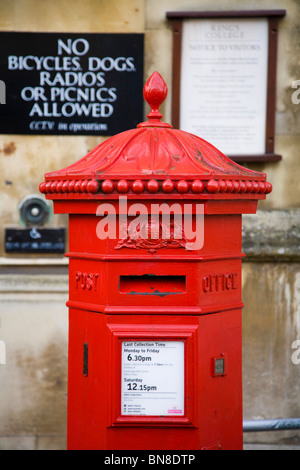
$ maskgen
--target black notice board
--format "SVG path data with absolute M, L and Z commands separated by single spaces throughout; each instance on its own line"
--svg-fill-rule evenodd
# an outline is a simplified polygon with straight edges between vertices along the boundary
M 5 229 L 5 249 L 6 253 L 33 254 L 65 254 L 65 228 L 51 229 L 36 227 L 31 228 L 18 228 L 20 229 L 8 228 Z
M 0 134 L 55 135 L 112 135 L 133 128 L 143 120 L 143 76 L 144 34 L 92 34 L 0 32 L 0 80 L 4 82 L 6 95 L 0 106 Z

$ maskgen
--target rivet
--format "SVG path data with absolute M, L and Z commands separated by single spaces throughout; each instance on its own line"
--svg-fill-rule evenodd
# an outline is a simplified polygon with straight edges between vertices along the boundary
M 265 185 L 265 190 L 266 194 L 270 194 L 268 193 L 272 192 L 272 184 L 268 182 L 266 182 Z
M 132 191 L 137 194 L 142 193 L 144 191 L 145 185 L 143 181 L 141 180 L 137 180 L 133 182 L 132 187 Z
M 109 193 L 113 192 L 114 188 L 114 183 L 110 180 L 104 180 L 102 184 L 101 188 L 104 193 Z
M 150 193 L 153 193 L 158 192 L 159 188 L 159 184 L 158 181 L 154 180 L 149 180 L 147 184 L 147 188 Z
M 184 193 L 188 192 L 189 188 L 189 184 L 188 182 L 184 180 L 180 180 L 177 184 L 176 187 L 178 192 L 180 193 Z
M 224 181 L 226 182 L 226 192 L 227 192 L 231 193 L 233 190 L 233 185 L 232 181 L 228 180 Z
M 98 192 L 99 190 L 99 182 L 95 180 L 92 180 L 87 183 L 87 187 L 86 187 L 88 192 L 94 194 Z
M 75 180 L 73 180 L 69 182 L 68 185 L 68 192 L 70 192 L 70 193 L 74 191 L 75 184 Z
M 247 192 L 249 193 L 252 192 L 252 187 L 253 189 L 252 182 L 250 181 L 246 181 Z
M 69 181 L 64 181 L 62 187 L 62 192 L 67 193 L 68 191 L 68 189 Z
M 207 182 L 207 191 L 210 193 L 217 193 L 219 190 L 219 185 L 218 181 L 212 179 Z
M 240 185 L 239 181 L 233 181 L 233 192 L 238 193 L 240 189 Z
M 74 192 L 79 193 L 81 190 L 81 185 L 82 181 L 81 180 L 77 180 L 75 183 L 74 188 Z
M 39 191 L 44 194 L 46 193 L 46 182 L 42 182 L 39 186 Z
M 223 193 L 225 193 L 227 188 L 226 182 L 224 180 L 220 180 L 219 183 L 220 192 Z
M 59 182 L 58 180 L 56 187 L 56 191 L 57 193 L 61 193 L 62 192 L 62 188 L 63 182 L 61 179 Z
M 244 181 L 240 181 L 240 191 L 241 193 L 245 193 L 247 189 L 246 183 Z
M 46 183 L 46 191 L 48 194 L 51 190 L 51 183 L 52 185 L 51 181 L 50 181 Z
M 162 184 L 162 190 L 166 193 L 170 193 L 174 191 L 175 185 L 173 181 L 169 179 L 167 180 L 165 180 Z
M 203 182 L 199 180 L 195 180 L 192 184 L 192 191 L 195 193 L 202 193 L 204 190 L 204 184 Z
M 82 181 L 80 188 L 81 193 L 82 192 L 85 192 L 86 190 L 87 185 L 88 181 L 89 180 L 86 180 Z
M 117 188 L 118 192 L 123 193 L 124 193 L 128 192 L 129 188 L 129 184 L 127 180 L 119 180 L 117 184 Z
M 53 194 L 56 190 L 57 181 L 54 181 L 51 183 L 50 190 Z

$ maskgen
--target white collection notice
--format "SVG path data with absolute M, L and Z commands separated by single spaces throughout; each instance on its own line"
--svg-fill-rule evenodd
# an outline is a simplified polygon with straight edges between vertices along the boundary
M 122 378 L 121 401 L 121 415 L 154 416 L 184 416 L 184 341 L 129 341 L 122 341 Z

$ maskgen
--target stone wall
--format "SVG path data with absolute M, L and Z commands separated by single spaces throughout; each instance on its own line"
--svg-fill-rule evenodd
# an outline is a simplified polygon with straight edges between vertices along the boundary
M 68 276 L 60 274 L 44 275 L 38 272 L 34 274 L 0 274 L 1 319 L 0 328 L 0 339 L 6 343 L 6 365 L 0 365 L 1 388 L 0 411 L 0 450 L 33 450 L 66 449 L 67 362 L 68 313 L 65 305 L 68 297 Z
M 243 313 L 243 375 L 244 397 L 244 419 L 262 419 L 295 418 L 300 416 L 299 382 L 300 378 L 300 363 L 291 358 L 296 351 L 293 343 L 300 339 L 300 267 L 299 263 L 300 245 L 300 210 L 259 211 L 256 216 L 243 216 L 243 251 L 248 255 L 243 264 L 243 301 L 245 305 Z M 300 445 L 300 431 L 246 433 L 244 437 L 245 442 L 276 443 Z

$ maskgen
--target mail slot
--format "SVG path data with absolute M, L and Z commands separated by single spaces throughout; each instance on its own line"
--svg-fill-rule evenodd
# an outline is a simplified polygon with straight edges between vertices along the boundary
M 39 189 L 54 203 L 55 213 L 69 214 L 69 286 L 68 445 L 69 449 L 159 450 L 242 449 L 242 285 L 241 274 L 242 258 L 242 213 L 256 213 L 258 201 L 265 198 L 272 188 L 265 175 L 239 166 L 206 141 L 163 122 L 159 107 L 167 95 L 167 85 L 156 71 L 145 85 L 144 96 L 150 106 L 149 119 L 133 129 L 109 138 L 80 160 L 67 168 L 47 174 Z
M 153 295 L 161 297 L 171 295 L 176 295 L 186 293 L 186 276 L 159 276 L 148 274 L 141 276 L 120 276 L 120 292 L 124 294 L 135 295 Z

